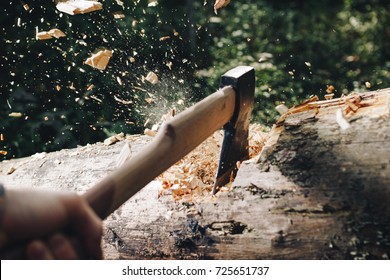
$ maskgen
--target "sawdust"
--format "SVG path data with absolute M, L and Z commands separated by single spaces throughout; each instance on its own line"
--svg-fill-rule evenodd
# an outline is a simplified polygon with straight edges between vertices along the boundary
M 183 202 L 194 202 L 205 199 L 207 197 L 212 198 L 211 193 L 213 186 L 218 165 L 223 135 L 223 131 L 216 131 L 215 133 L 190 153 L 158 177 L 157 180 L 162 182 L 163 188 L 160 192 L 159 196 L 171 193 L 175 200 Z M 258 124 L 251 124 L 249 132 L 249 156 L 252 158 L 259 154 L 262 148 L 265 143 L 267 134 L 262 126 Z M 219 193 L 229 191 L 231 186 L 231 182 L 221 188 Z M 238 169 L 240 165 L 238 161 L 237 165 Z

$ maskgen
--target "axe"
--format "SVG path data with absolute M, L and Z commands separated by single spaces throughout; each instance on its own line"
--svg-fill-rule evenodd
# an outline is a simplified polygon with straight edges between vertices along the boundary
M 155 137 L 150 143 L 118 169 L 109 175 L 85 193 L 84 197 L 100 218 L 104 219 L 151 181 L 190 152 L 220 128 L 224 126 L 224 135 L 219 164 L 213 189 L 213 194 L 217 193 L 218 187 L 225 185 L 237 171 L 236 162 L 248 159 L 248 133 L 251 113 L 253 105 L 255 84 L 255 75 L 253 67 L 239 66 L 229 71 L 222 76 L 219 90 L 177 115 L 169 121 L 164 123 Z

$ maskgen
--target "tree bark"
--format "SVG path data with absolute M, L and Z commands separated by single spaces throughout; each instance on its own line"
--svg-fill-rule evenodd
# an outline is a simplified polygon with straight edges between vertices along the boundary
M 105 220 L 104 251 L 106 259 L 388 259 L 390 255 L 390 108 L 390 88 L 379 91 L 363 93 L 326 101 L 311 100 L 293 108 L 283 115 L 269 134 L 269 138 L 261 153 L 247 162 L 242 163 L 236 178 L 228 191 L 220 192 L 214 198 L 209 195 L 191 202 L 174 200 L 169 190 L 162 193 L 161 183 L 156 181 L 148 185 Z M 106 146 L 101 143 L 27 158 L 0 162 L 0 179 L 8 188 L 25 187 L 44 189 L 63 189 L 83 193 L 115 168 L 122 146 L 130 144 L 132 153 L 136 153 L 149 140 L 143 136 Z

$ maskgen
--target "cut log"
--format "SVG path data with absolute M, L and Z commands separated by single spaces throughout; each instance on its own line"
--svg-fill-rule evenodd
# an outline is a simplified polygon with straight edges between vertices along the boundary
M 269 134 L 269 139 L 259 155 L 241 164 L 238 174 L 229 191 L 220 192 L 214 198 L 208 194 L 195 201 L 173 199 L 170 189 L 162 193 L 161 182 L 155 181 L 143 189 L 105 220 L 104 251 L 106 259 L 388 259 L 390 255 L 390 127 L 390 88 L 378 91 L 355 94 L 340 98 L 321 101 L 314 99 L 288 110 L 280 119 Z M 130 156 L 134 155 L 150 138 L 144 136 L 117 142 L 109 147 L 101 143 L 79 148 L 0 162 L 0 179 L 7 188 L 28 187 L 39 189 L 60 189 L 83 193 L 116 168 L 123 145 L 130 145 Z

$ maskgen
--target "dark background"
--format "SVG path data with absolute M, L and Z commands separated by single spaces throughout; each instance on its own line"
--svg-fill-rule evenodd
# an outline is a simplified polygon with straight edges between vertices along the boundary
M 148 1 L 124 1 L 123 7 L 114 0 L 102 1 L 104 10 L 75 16 L 60 13 L 55 7 L 55 2 L 46 0 L 24 1 L 17 0 L 0 3 L 0 132 L 3 136 L 0 147 L 8 155 L 0 155 L 0 159 L 26 156 L 37 152 L 58 150 L 101 141 L 113 133 L 141 133 L 147 127 L 160 120 L 160 116 L 172 108 L 179 110 L 217 90 L 220 75 L 238 65 L 252 65 L 256 70 L 256 101 L 252 120 L 271 127 L 277 116 L 274 107 L 284 101 L 289 107 L 314 94 L 322 98 L 329 86 L 334 86 L 335 97 L 355 91 L 373 90 L 390 86 L 390 12 L 388 0 L 356 0 L 332 1 L 316 0 L 233 1 L 214 15 L 212 1 L 159 0 L 157 6 L 148 6 Z M 104 48 L 112 50 L 113 55 L 105 71 L 99 71 L 83 63 L 93 53 Z M 67 37 L 42 41 L 35 39 L 36 30 L 46 31 L 59 27 Z M 156 85 L 152 85 L 143 79 L 150 71 L 155 72 L 161 81 Z M 123 12 L 125 19 L 114 19 L 113 12 Z M 22 113 L 21 117 L 8 116 L 13 112 Z M 23 4 L 29 4 L 29 10 L 24 9 Z M 136 62 L 129 62 L 132 56 Z

